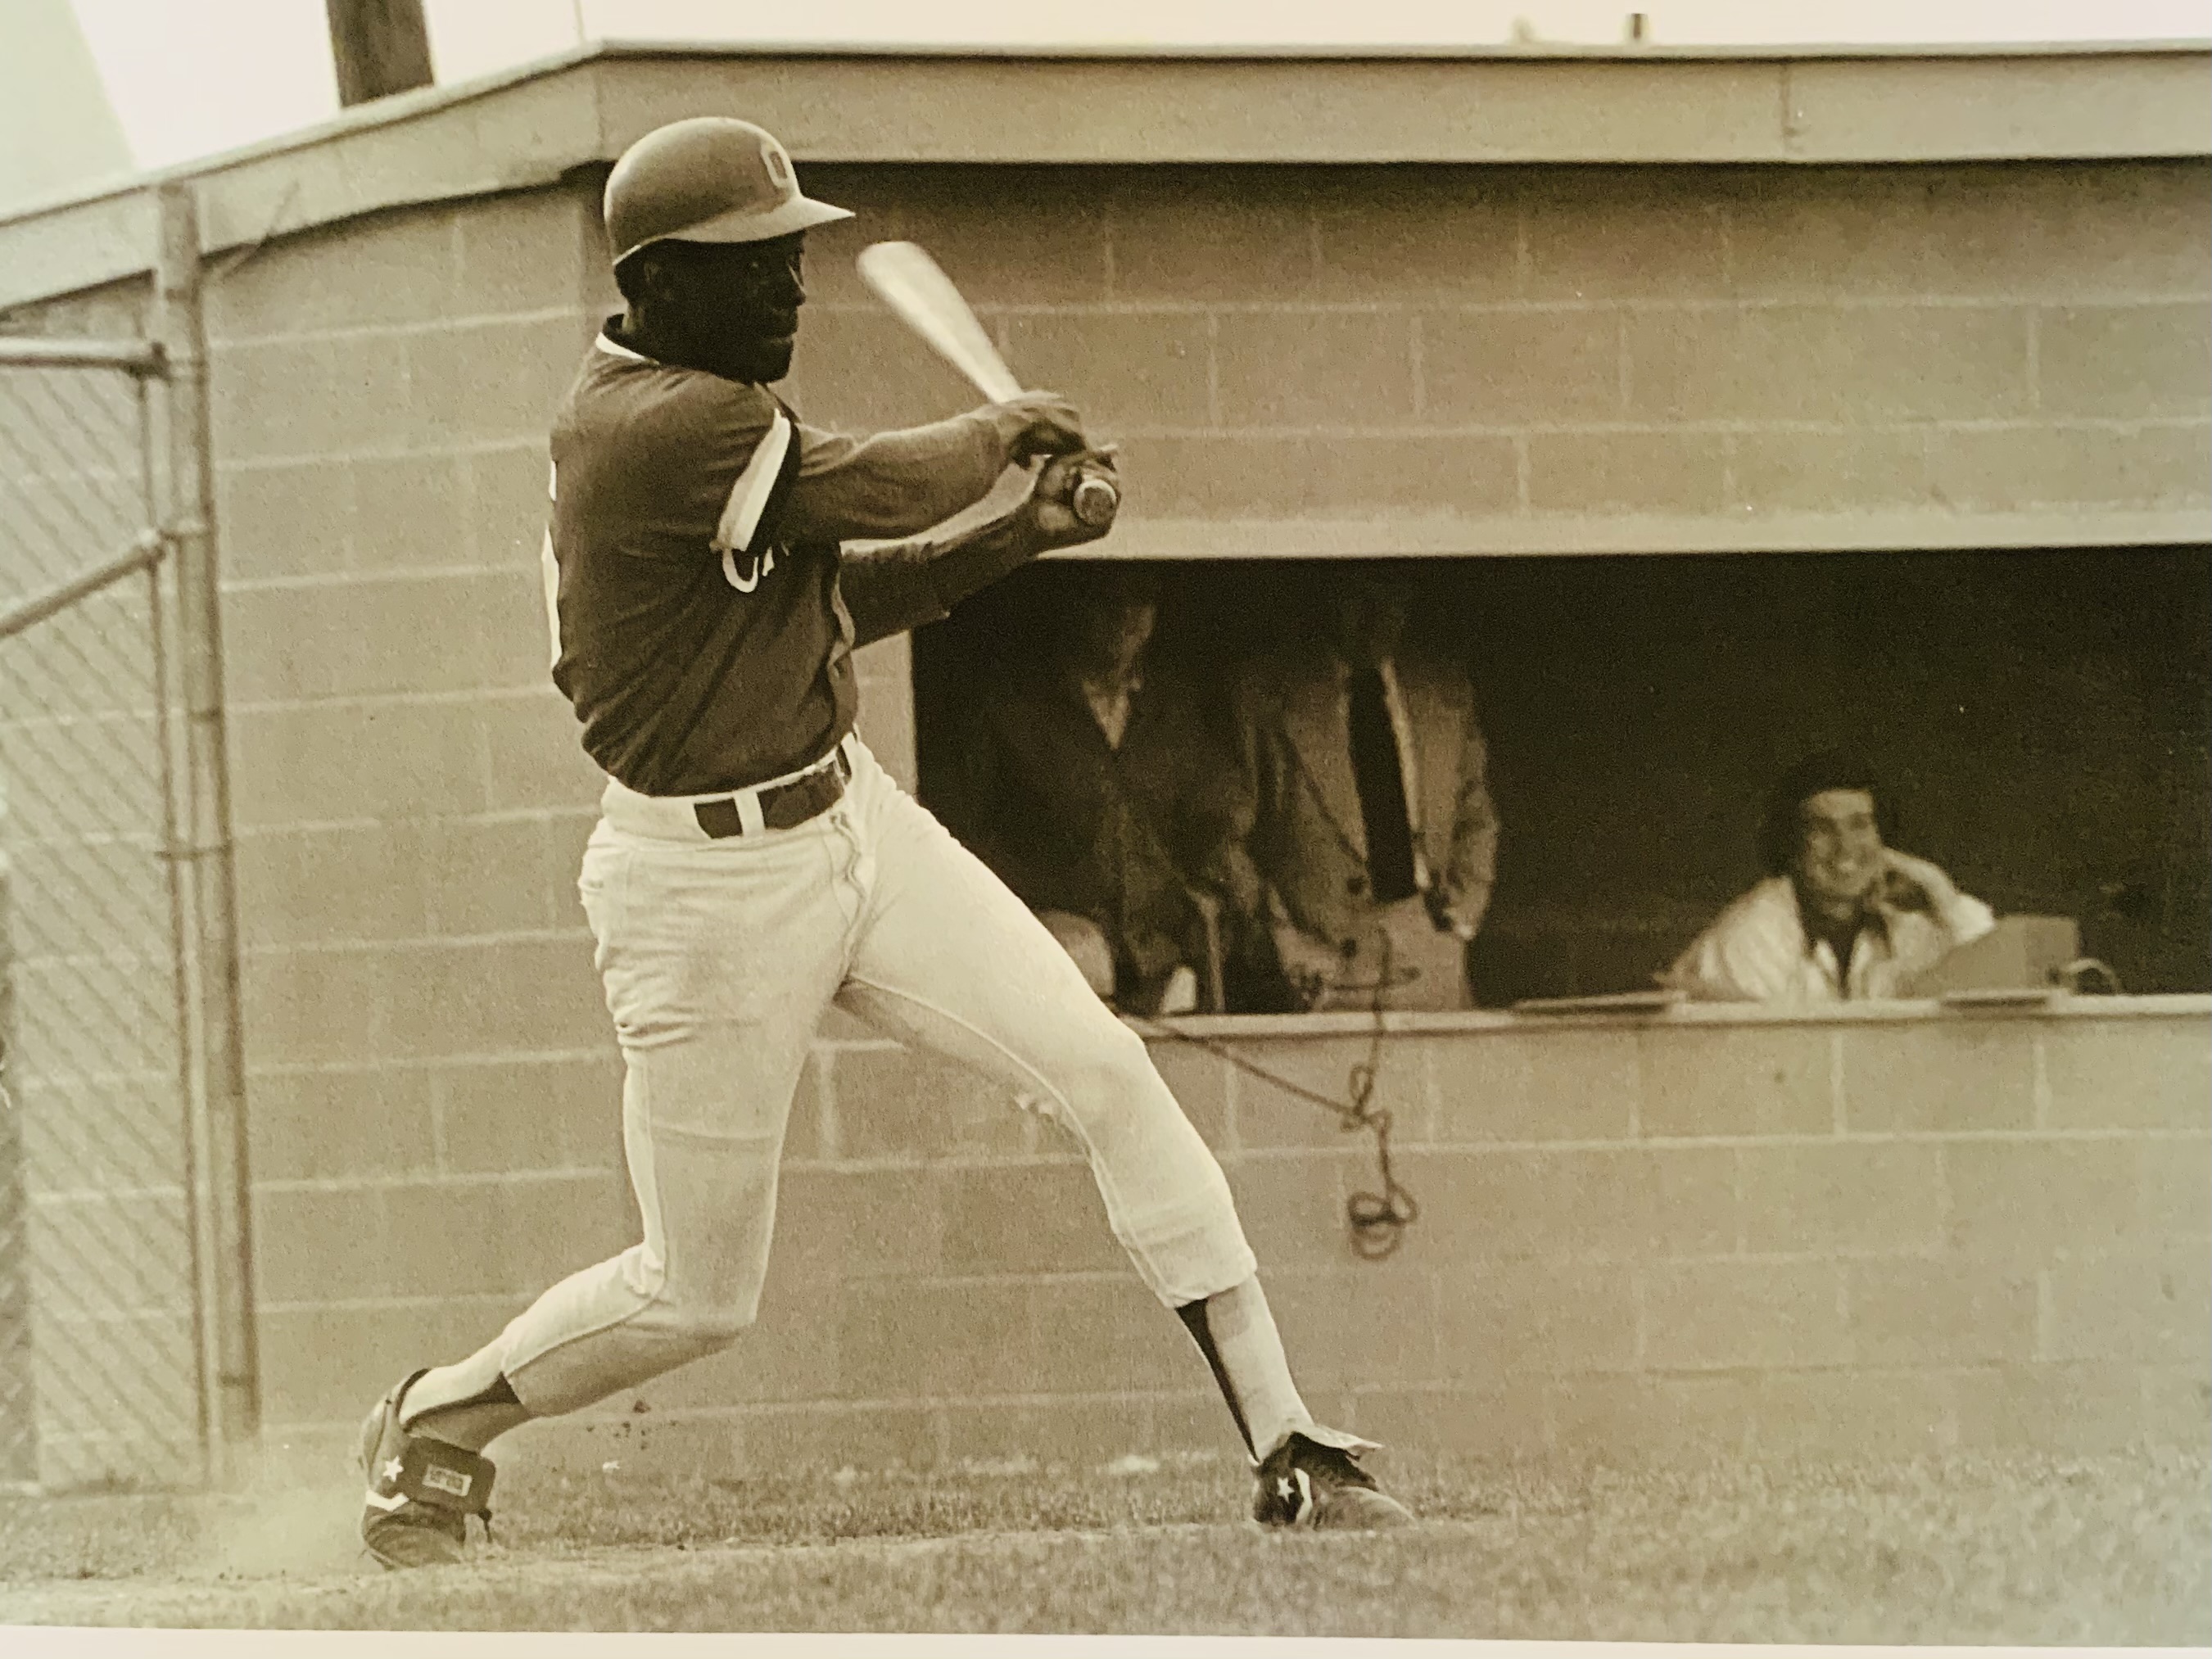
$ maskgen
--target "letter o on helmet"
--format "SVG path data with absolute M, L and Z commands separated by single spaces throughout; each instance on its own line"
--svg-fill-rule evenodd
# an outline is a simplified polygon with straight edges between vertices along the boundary
M 853 216 L 848 210 L 803 195 L 788 155 L 774 136 L 753 124 L 725 117 L 696 117 L 660 126 L 634 143 L 619 158 L 607 180 L 604 198 L 605 221 L 617 266 L 650 243 L 670 240 L 727 244 L 769 240 Z

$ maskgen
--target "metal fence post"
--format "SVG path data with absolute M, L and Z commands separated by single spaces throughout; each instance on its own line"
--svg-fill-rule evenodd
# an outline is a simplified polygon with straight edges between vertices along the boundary
M 27 1198 L 22 1163 L 26 1153 L 16 1107 L 9 1090 L 10 1064 L 14 1057 L 14 977 L 4 780 L 0 780 L 0 1484 L 27 1483 L 37 1479 L 36 1413 L 31 1346 Z
M 240 967 L 226 732 L 211 427 L 197 198 L 189 182 L 159 185 L 160 254 L 156 275 L 161 336 L 170 366 L 171 533 L 178 565 L 181 678 L 185 705 L 189 824 L 186 843 L 197 938 L 204 1093 L 213 1232 L 216 1431 L 226 1474 L 239 1474 L 260 1429 L 260 1384 L 254 1304 L 250 1176 L 240 1006 Z

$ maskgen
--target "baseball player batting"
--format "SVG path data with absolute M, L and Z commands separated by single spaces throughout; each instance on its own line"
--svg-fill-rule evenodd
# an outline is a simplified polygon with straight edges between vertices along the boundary
M 1222 1390 L 1258 1476 L 1253 1516 L 1265 1525 L 1374 1528 L 1411 1520 L 1360 1464 L 1371 1443 L 1315 1422 L 1296 1389 L 1224 1175 L 1130 1031 L 1109 1012 L 1051 935 L 1000 882 L 886 775 L 855 733 L 854 647 L 928 622 L 1043 551 L 1099 538 L 1070 507 L 1078 478 L 1112 469 L 1065 399 L 1029 392 L 934 424 L 857 440 L 805 426 L 768 389 L 788 373 L 802 303 L 805 231 L 851 215 L 801 194 L 787 153 L 766 131 L 736 119 L 702 117 L 659 128 L 623 154 L 607 180 L 604 210 L 625 309 L 597 337 L 552 428 L 553 502 L 543 560 L 553 672 L 607 781 L 578 883 L 625 1065 L 622 1124 L 644 1237 L 635 1247 L 556 1284 L 475 1354 L 406 1376 L 370 1410 L 362 1434 L 365 1545 L 388 1568 L 453 1562 L 465 1553 L 469 1516 L 489 1516 L 490 1441 L 529 1419 L 572 1412 L 735 1342 L 754 1318 L 768 1261 L 788 1104 L 819 1020 L 833 1002 L 903 1041 L 953 1057 L 1060 1121 L 1084 1147 L 1114 1232 L 1151 1292 L 1182 1318 Z M 1007 468 L 1042 463 L 1019 507 L 965 533 L 906 542 L 984 497 Z

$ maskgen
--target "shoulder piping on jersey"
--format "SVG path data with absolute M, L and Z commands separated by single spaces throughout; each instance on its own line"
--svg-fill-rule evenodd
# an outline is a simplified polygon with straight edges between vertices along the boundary
M 751 552 L 751 544 L 781 475 L 793 440 L 792 423 L 779 408 L 731 489 L 717 528 L 714 544 L 722 556 L 725 573 L 733 586 L 750 592 L 738 581 L 732 556 L 734 552 Z

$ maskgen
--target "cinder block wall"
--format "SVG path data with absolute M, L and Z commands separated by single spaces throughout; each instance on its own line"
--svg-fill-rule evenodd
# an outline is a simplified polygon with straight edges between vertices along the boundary
M 2205 1136 L 2212 1052 L 2201 1012 L 2100 1017 L 1759 1021 L 1417 1029 L 1385 1044 L 1376 1099 L 1394 1113 L 1397 1170 L 1421 1212 L 1388 1261 L 1361 1261 L 1345 1225 L 1346 1196 L 1374 1187 L 1372 1151 L 1315 1106 L 1192 1042 L 1158 1042 L 1154 1056 L 1229 1173 L 1311 1405 L 1384 1442 L 1487 1455 L 1681 1459 L 1718 1451 L 1850 1456 L 1966 1447 L 2106 1448 L 2142 1437 L 2203 1443 L 2212 1429 L 2211 1144 Z M 803 1089 L 788 1154 L 778 1249 L 759 1323 L 738 1348 L 537 1437 L 553 1455 L 735 1468 L 1018 1455 L 1103 1459 L 1127 1450 L 1231 1446 L 1234 1434 L 1188 1340 L 1127 1270 L 1073 1146 L 944 1066 L 859 1038 L 824 1044 Z M 1227 1042 L 1241 1060 L 1339 1098 L 1369 1041 L 1342 1018 L 1325 1030 L 1266 1021 Z M 589 1259 L 577 1240 L 558 1265 Z
M 2201 165 L 1961 170 L 1342 174 L 1271 169 L 1106 174 L 818 169 L 816 188 L 874 212 L 849 235 L 918 234 L 985 295 L 1027 374 L 1078 388 L 1127 443 L 1146 512 L 1358 514 L 1375 505 L 1570 514 L 1830 500 L 2199 500 L 2205 321 Z M 216 278 L 214 330 L 268 1415 L 281 1430 L 340 1424 L 402 1366 L 473 1343 L 550 1277 L 628 1242 L 609 1039 L 572 883 L 594 786 L 545 671 L 537 576 L 546 417 L 610 295 L 587 181 L 569 189 L 394 212 L 275 242 Z M 1966 1437 L 2002 1419 L 2062 1441 L 2134 1422 L 2202 1424 L 2202 1325 L 2172 1328 L 2161 1285 L 2200 1311 L 2203 1218 L 2202 1030 L 2186 1024 L 2149 1041 L 2148 1109 L 2120 1096 L 2086 1139 L 2030 1123 L 1940 1140 L 1735 1139 L 1775 1045 L 1810 1072 L 1863 1050 L 1863 1112 L 1907 1111 L 1928 1086 L 1870 1031 L 1564 1039 L 1489 1034 L 1395 1045 L 1389 1064 L 1437 1073 L 1413 1179 L 1427 1215 L 1400 1261 L 1371 1269 L 1346 1257 L 1336 1215 L 1352 1154 L 1273 1143 L 1306 1131 L 1210 1066 L 1170 1055 L 1195 1115 L 1224 1149 L 1320 1398 L 1370 1427 L 1621 1449 L 1707 1425 L 1783 1420 L 1886 1443 L 1892 1419 Z M 723 1455 L 865 1457 L 1222 1437 L 1179 1333 L 1109 1255 L 1079 1170 L 963 1081 L 838 1028 L 800 1104 L 769 1309 L 743 1358 L 663 1384 L 657 1406 L 756 1403 Z M 2050 1202 L 2088 1206 L 2106 1266 L 1999 1251 L 1986 1273 L 1929 1218 L 1888 1270 L 1857 1263 L 1850 1192 L 1939 1194 L 1948 1230 L 1980 1160 L 2057 1163 Z M 828 237 L 813 264 L 817 302 L 793 392 L 818 419 L 907 422 L 965 404 L 961 387 L 851 292 L 848 246 Z M 1939 1316 L 1915 1296 L 1988 1305 L 2009 1347 L 1898 1359 Z M 896 652 L 870 664 L 866 731 L 902 767 L 912 746 Z M 1679 1067 L 1653 1098 L 1698 1135 L 1652 1141 L 1644 1092 L 1590 1080 L 1626 1054 Z M 1454 1079 L 1499 1065 L 1523 1130 L 1469 1127 L 1493 1096 Z M 2076 1356 L 2084 1300 L 2102 1310 L 2120 1358 Z M 1887 1351 L 1863 1327 L 1886 1295 L 1905 1335 Z M 2039 1048 L 2008 1026 L 1986 1039 L 2031 1068 Z M 1971 1103 L 1978 1065 L 1929 1073 Z M 2124 1059 L 2155 1029 L 2129 1023 L 2106 1045 Z M 2180 1219 L 2143 1231 L 2157 1184 Z M 2064 1399 L 2072 1388 L 2097 1411 L 1986 1402 Z M 2039 1307 L 2030 1336 L 2004 1320 L 2024 1295 Z M 1588 1112 L 1572 1147 L 1534 1146 Z M 2154 1144 L 2130 1113 L 2193 1139 Z
M 2191 162 L 1902 167 L 1471 167 L 811 168 L 809 185 L 863 211 L 815 239 L 815 302 L 793 380 L 807 410 L 880 425 L 962 405 L 963 392 L 854 288 L 850 251 L 885 234 L 923 240 L 983 304 L 1022 374 L 1079 393 L 1101 428 L 1123 440 L 1135 514 L 1212 520 L 1440 514 L 1546 520 L 1945 509 L 2169 506 L 2205 500 L 2212 234 L 2202 210 L 2209 169 Z

